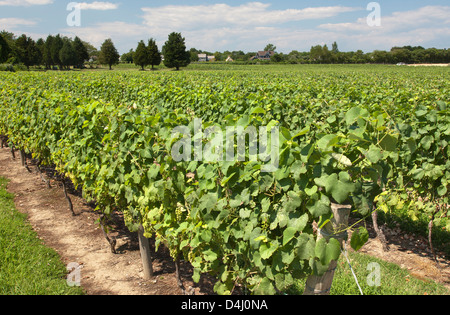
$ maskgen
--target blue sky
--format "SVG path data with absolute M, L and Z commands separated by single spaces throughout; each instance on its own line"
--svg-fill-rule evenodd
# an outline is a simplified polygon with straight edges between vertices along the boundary
M 58 33 L 71 37 L 78 36 L 98 47 L 107 38 L 111 38 L 121 54 L 137 46 L 138 40 L 154 38 L 161 47 L 171 32 L 181 32 L 186 39 L 187 47 L 211 51 L 242 50 L 246 52 L 262 50 L 268 43 L 274 44 L 279 52 L 288 53 L 293 50 L 308 51 L 312 45 L 327 44 L 330 48 L 333 41 L 337 42 L 341 51 L 354 51 L 358 49 L 368 52 L 378 49 L 387 50 L 394 46 L 413 45 L 420 45 L 425 47 L 450 48 L 450 4 L 448 0 L 377 1 L 380 11 L 368 10 L 369 0 L 317 0 L 313 1 L 293 0 L 204 1 L 200 0 L 176 1 L 111 0 L 107 1 L 79 1 L 81 22 L 79 26 L 69 26 L 66 17 L 72 12 L 67 10 L 67 5 L 72 1 L 48 0 L 0 0 L 0 30 L 5 29 L 18 35 L 24 33 L 36 39 Z M 380 25 L 368 25 L 368 15 L 373 22 L 373 17 L 380 16 Z

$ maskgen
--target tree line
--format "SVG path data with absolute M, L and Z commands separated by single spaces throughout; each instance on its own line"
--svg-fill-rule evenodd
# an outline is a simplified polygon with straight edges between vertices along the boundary
M 55 36 L 49 35 L 45 40 L 41 38 L 36 41 L 24 34 L 16 38 L 14 34 L 4 31 L 0 33 L 0 63 L 17 64 L 22 64 L 29 69 L 32 66 L 45 66 L 46 69 L 52 69 L 55 65 L 62 69 L 67 69 L 71 66 L 81 68 L 85 62 L 89 60 L 90 56 L 96 49 L 88 43 L 84 42 L 78 37 L 72 40 L 59 34 Z
M 89 43 L 77 37 L 73 39 L 58 34 L 54 36 L 50 35 L 45 39 L 40 38 L 36 41 L 24 34 L 18 37 L 8 31 L 1 31 L 0 36 L 0 64 L 4 63 L 13 65 L 22 64 L 28 69 L 32 66 L 43 66 L 48 70 L 57 68 L 61 70 L 75 68 L 84 68 L 87 61 L 90 65 L 99 64 L 108 65 L 110 69 L 121 62 L 128 63 L 133 63 L 143 70 L 148 66 L 154 67 L 160 65 L 162 61 L 166 67 L 178 69 L 198 60 L 198 54 L 204 53 L 210 56 L 214 56 L 216 61 L 224 61 L 229 57 L 238 62 L 251 64 L 263 62 L 271 63 L 308 64 L 360 64 L 367 63 L 386 64 L 409 63 L 450 63 L 450 49 L 425 48 L 421 46 L 413 46 L 393 47 L 390 51 L 376 50 L 367 54 L 361 50 L 346 52 L 339 51 L 338 45 L 335 41 L 329 50 L 327 45 L 313 45 L 309 51 L 301 52 L 294 50 L 287 54 L 277 52 L 274 44 L 268 44 L 263 51 L 274 51 L 270 61 L 263 61 L 253 58 L 257 52 L 230 51 L 216 52 L 201 51 L 195 48 L 186 49 L 185 40 L 180 33 L 172 32 L 160 51 L 154 39 L 149 39 L 147 45 L 142 39 L 138 44 L 136 49 L 132 49 L 127 53 L 120 55 L 111 39 L 104 40 L 99 51 Z
M 81 68 L 85 67 L 85 63 L 108 65 L 110 70 L 115 65 L 119 64 L 121 57 L 111 39 L 104 40 L 99 51 L 89 43 L 81 40 L 78 36 L 73 39 L 59 35 L 49 35 L 45 40 L 41 38 L 36 41 L 24 34 L 17 38 L 13 33 L 2 31 L 0 34 L 0 64 L 4 63 L 13 65 L 22 64 L 28 69 L 32 66 L 43 66 L 48 70 L 56 68 L 62 70 L 74 68 Z M 152 69 L 163 61 L 166 67 L 179 69 L 188 65 L 191 61 L 189 51 L 186 50 L 185 40 L 180 33 L 172 32 L 162 49 L 163 59 L 155 40 L 151 38 L 146 46 L 143 40 L 139 42 L 135 52 L 132 49 L 132 62 L 141 67 L 142 71 L 147 66 L 151 65 Z M 128 56 L 124 53 L 122 60 Z
M 310 50 L 301 52 L 294 50 L 287 54 L 277 52 L 274 44 L 268 44 L 263 51 L 274 51 L 275 53 L 268 62 L 273 63 L 304 64 L 363 64 L 367 63 L 382 64 L 395 64 L 403 62 L 408 64 L 421 63 L 450 63 L 450 49 L 425 48 L 421 46 L 414 46 L 392 47 L 390 51 L 378 50 L 369 53 L 365 53 L 361 50 L 346 52 L 340 52 L 338 45 L 335 41 L 329 49 L 327 44 L 312 46 Z M 257 54 L 257 52 L 232 51 L 218 52 L 214 52 L 200 51 L 194 48 L 190 50 L 194 59 L 197 53 L 204 53 L 214 56 L 216 61 L 225 61 L 229 56 L 235 61 L 246 63 L 260 63 L 260 60 L 249 60 Z
M 337 43 L 333 42 L 331 50 L 325 45 L 323 46 L 319 45 L 311 47 L 309 54 L 302 54 L 294 51 L 288 55 L 281 58 L 287 61 L 298 61 L 308 63 L 342 64 L 351 63 L 357 63 L 393 64 L 402 63 L 412 64 L 419 63 L 450 63 L 450 49 L 440 49 L 432 48 L 426 49 L 421 46 L 414 46 L 392 47 L 390 51 L 378 50 L 368 53 L 364 53 L 361 49 L 354 52 L 343 52 L 339 51 Z

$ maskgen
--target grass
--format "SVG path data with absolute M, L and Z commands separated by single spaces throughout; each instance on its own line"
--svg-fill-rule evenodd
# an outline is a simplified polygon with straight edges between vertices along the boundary
M 14 196 L 6 191 L 7 180 L 0 177 L 0 289 L 0 295 L 80 295 L 84 293 L 80 287 L 68 287 L 66 280 L 66 267 L 62 262 L 57 252 L 43 245 L 41 241 L 26 220 L 26 215 L 20 212 L 15 208 L 13 200 Z
M 364 295 L 450 295 L 450 291 L 440 284 L 416 278 L 410 274 L 407 270 L 401 268 L 395 264 L 386 262 L 380 259 L 362 253 L 349 252 L 348 256 Z M 359 295 L 361 294 L 345 257 L 341 254 L 335 274 L 330 295 Z M 287 294 L 303 294 L 306 279 L 301 279 Z M 376 268 L 379 268 L 379 286 L 376 285 Z

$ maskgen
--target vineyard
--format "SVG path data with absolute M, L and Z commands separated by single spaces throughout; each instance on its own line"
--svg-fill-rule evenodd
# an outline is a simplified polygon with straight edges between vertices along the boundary
M 94 203 L 102 218 L 100 222 L 114 252 L 115 242 L 108 237 L 107 217 L 116 212 L 122 213 L 129 231 L 140 232 L 142 239 L 155 238 L 156 247 L 165 246 L 177 265 L 181 259 L 193 266 L 193 278 L 197 283 L 203 273 L 215 277 L 215 293 L 276 294 L 287 290 L 299 278 L 311 276 L 319 279 L 333 269 L 348 231 L 352 229 L 351 246 L 357 251 L 367 241 L 368 235 L 364 226 L 353 230 L 348 221 L 376 220 L 376 214 L 404 209 L 411 220 L 427 217 L 431 250 L 437 245 L 448 254 L 450 244 L 433 244 L 433 226 L 450 233 L 449 191 L 450 187 L 450 72 L 447 68 L 431 69 L 372 66 L 291 67 L 241 67 L 212 71 L 112 72 L 0 73 L 0 135 L 2 143 L 34 158 L 40 166 L 53 166 L 65 185 L 70 182 L 83 192 L 83 198 Z M 249 133 L 241 137 L 235 132 L 222 141 L 219 131 L 254 130 L 266 131 L 271 136 L 252 138 Z M 254 158 L 255 142 L 271 145 L 270 158 Z M 184 159 L 174 157 L 174 148 L 180 143 L 184 144 L 182 151 L 176 150 Z M 234 159 L 217 158 L 231 153 Z

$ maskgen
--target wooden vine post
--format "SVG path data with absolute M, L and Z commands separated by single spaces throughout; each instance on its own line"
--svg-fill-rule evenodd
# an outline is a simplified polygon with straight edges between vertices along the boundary
M 379 241 L 381 242 L 384 253 L 390 250 L 390 248 L 386 240 L 386 238 L 382 230 L 379 228 L 378 223 L 378 213 L 374 206 L 374 208 L 371 215 L 373 226 Z
M 139 228 L 138 233 L 140 252 L 143 265 L 144 277 L 144 279 L 149 280 L 154 277 L 153 276 L 153 270 L 152 263 L 151 250 L 150 246 L 149 241 L 144 235 L 144 229 L 142 225 Z
M 346 241 L 347 235 L 348 221 L 351 209 L 351 205 L 341 205 L 332 203 L 331 206 L 333 217 L 323 228 L 319 230 L 319 234 L 317 240 L 324 238 L 328 241 L 329 239 L 334 238 L 338 240 L 341 245 Z M 337 261 L 332 260 L 328 269 L 322 276 L 312 275 L 308 277 L 303 295 L 329 295 L 334 277 L 335 270 L 337 266 Z

